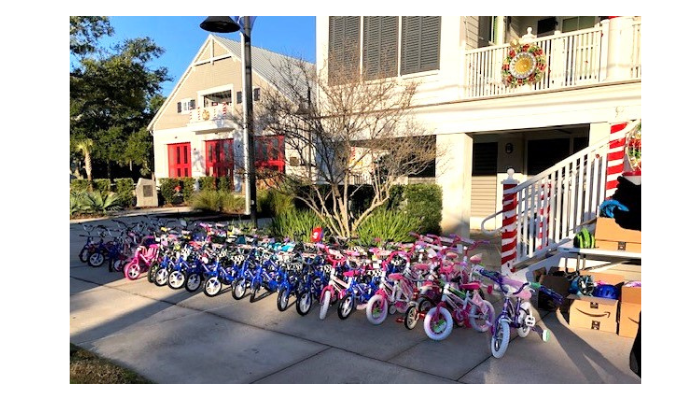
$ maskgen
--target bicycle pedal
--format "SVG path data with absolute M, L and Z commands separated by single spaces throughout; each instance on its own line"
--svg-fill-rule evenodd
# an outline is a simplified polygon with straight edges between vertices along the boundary
M 402 323 L 404 322 L 404 318 L 402 317 L 398 317 L 395 322 L 398 323 Z
M 533 316 L 529 315 L 525 318 L 525 324 L 526 326 L 531 328 L 535 326 L 536 322 L 535 318 Z

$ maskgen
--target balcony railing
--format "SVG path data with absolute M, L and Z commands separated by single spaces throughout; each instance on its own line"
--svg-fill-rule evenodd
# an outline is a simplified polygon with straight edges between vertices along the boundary
M 466 98 L 477 98 L 501 96 L 518 93 L 545 91 L 589 85 L 605 81 L 607 68 L 608 36 L 603 27 L 599 27 L 535 39 L 531 42 L 542 48 L 547 58 L 548 69 L 540 82 L 534 85 L 515 88 L 510 88 L 503 84 L 501 73 L 503 62 L 511 46 L 507 44 L 466 51 Z M 633 22 L 629 55 L 629 75 L 617 79 L 641 79 L 641 22 Z
M 233 113 L 233 106 L 229 104 L 221 104 L 209 107 L 199 108 L 190 111 L 190 120 L 188 126 L 196 132 L 212 132 L 222 130 L 229 130 L 237 127 Z

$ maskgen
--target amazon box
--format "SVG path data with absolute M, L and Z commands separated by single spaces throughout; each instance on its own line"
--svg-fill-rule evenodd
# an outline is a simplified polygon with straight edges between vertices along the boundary
M 621 292 L 619 326 L 618 335 L 632 338 L 636 337 L 637 331 L 639 327 L 639 317 L 641 310 L 641 287 L 623 287 Z
M 614 218 L 610 218 L 598 217 L 596 221 L 595 236 L 595 247 L 602 250 L 615 250 L 641 253 L 641 231 L 632 230 L 623 228 L 618 225 Z
M 618 310 L 618 300 L 589 296 L 580 296 L 570 295 L 568 298 L 572 300 L 569 310 L 569 325 L 572 327 L 595 330 L 613 333 L 617 333 L 618 323 L 617 324 Z

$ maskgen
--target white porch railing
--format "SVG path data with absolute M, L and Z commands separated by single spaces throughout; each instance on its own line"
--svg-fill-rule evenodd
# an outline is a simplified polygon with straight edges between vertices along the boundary
M 233 120 L 233 106 L 229 104 L 219 104 L 219 105 L 195 109 L 190 111 L 190 119 L 189 123 L 195 123 L 228 120 Z
M 633 34 L 632 61 L 632 70 L 631 72 L 632 78 L 641 78 L 641 21 L 636 21 L 632 23 Z
M 502 63 L 511 45 L 507 44 L 466 51 L 466 98 L 475 98 L 499 96 L 517 93 L 547 91 L 561 88 L 581 86 L 602 82 L 605 77 L 608 41 L 602 26 L 568 33 L 549 36 L 531 41 L 543 49 L 549 67 L 540 82 L 534 85 L 517 88 L 508 88 L 503 84 L 501 75 Z M 641 22 L 634 22 L 633 27 L 634 47 L 630 54 L 633 58 L 633 67 L 628 79 L 641 78 Z
M 532 178 L 508 190 L 504 190 L 504 199 L 515 194 L 516 198 L 515 219 L 515 258 L 512 265 L 516 267 L 523 262 L 540 256 L 568 241 L 582 226 L 592 222 L 597 215 L 598 207 L 605 200 L 607 177 L 607 160 L 610 141 L 625 137 L 627 130 L 623 130 L 567 158 Z M 501 211 L 483 220 L 485 222 L 501 213 Z

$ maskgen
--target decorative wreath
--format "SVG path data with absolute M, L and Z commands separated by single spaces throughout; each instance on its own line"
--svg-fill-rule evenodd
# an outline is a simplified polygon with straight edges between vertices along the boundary
M 502 65 L 502 75 L 504 84 L 508 87 L 516 88 L 525 84 L 535 84 L 539 82 L 547 69 L 546 58 L 541 47 L 531 43 L 521 44 L 514 40 Z
M 202 116 L 203 120 L 209 120 L 210 116 L 210 114 L 208 110 L 204 110 L 202 113 Z
M 641 172 L 642 159 L 641 156 L 641 121 L 630 133 L 626 139 L 626 151 L 629 163 L 632 170 L 636 172 Z

